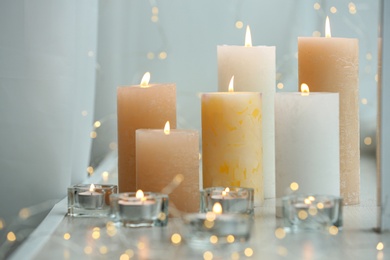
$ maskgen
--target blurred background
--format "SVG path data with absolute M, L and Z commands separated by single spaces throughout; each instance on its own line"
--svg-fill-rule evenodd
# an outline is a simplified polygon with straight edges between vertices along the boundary
M 339 0 L 220 0 L 208 1 L 172 0 L 168 1 L 154 0 L 67 0 L 62 1 L 40 0 L 33 1 L 11 0 L 0 0 L 0 197 L 0 242 L 21 241 L 42 219 L 56 202 L 66 196 L 66 188 L 75 183 L 86 182 L 105 157 L 116 152 L 116 90 L 118 86 L 139 84 L 143 74 L 150 70 L 152 83 L 174 82 L 177 86 L 177 104 L 178 128 L 200 130 L 200 93 L 217 91 L 217 45 L 244 45 L 245 27 L 250 25 L 253 45 L 263 45 L 276 46 L 276 91 L 297 91 L 297 38 L 301 36 L 324 37 L 325 18 L 329 15 L 333 37 L 358 38 L 360 51 L 359 73 L 361 144 L 361 156 L 375 156 L 377 85 L 379 1 L 353 0 L 349 1 Z

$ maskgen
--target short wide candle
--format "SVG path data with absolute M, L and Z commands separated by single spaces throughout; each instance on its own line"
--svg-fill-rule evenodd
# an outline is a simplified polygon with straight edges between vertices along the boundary
M 195 212 L 199 211 L 199 140 L 199 133 L 195 130 L 171 129 L 169 134 L 165 134 L 163 129 L 140 129 L 136 131 L 136 163 L 137 189 L 147 190 L 155 192 L 162 192 L 171 185 L 176 186 L 169 195 L 171 205 L 175 205 L 180 211 L 189 212 Z
M 262 117 L 261 94 L 254 92 L 219 92 L 215 93 L 206 93 L 202 95 L 202 147 L 203 151 L 202 155 L 203 165 L 203 187 L 210 187 L 221 186 L 225 187 L 232 186 L 253 188 L 255 205 L 261 204 L 264 198 L 263 175 L 263 166 L 262 159 L 263 155 L 262 142 Z
M 276 197 L 281 198 L 287 194 L 286 191 L 290 190 L 290 184 L 296 182 L 299 186 L 298 192 L 303 193 L 327 194 L 336 196 L 340 194 L 339 141 L 339 121 L 338 117 L 339 105 L 338 93 L 315 93 L 311 92 L 309 96 L 302 96 L 301 93 L 276 93 L 275 100 L 276 173 Z
M 337 92 L 340 96 L 340 174 L 341 195 L 346 205 L 359 203 L 360 189 L 360 181 L 359 112 L 358 75 L 359 68 L 358 55 L 358 39 L 339 38 L 309 37 L 300 37 L 298 40 L 298 54 L 299 84 L 304 83 L 308 84 L 313 92 Z
M 175 84 L 150 84 L 145 87 L 138 85 L 132 86 L 118 87 L 117 92 L 118 133 L 118 184 L 120 192 L 132 192 L 136 191 L 135 154 L 135 133 L 136 129 L 145 128 L 159 128 L 164 125 L 167 120 L 169 120 L 172 128 L 176 128 L 176 88 Z

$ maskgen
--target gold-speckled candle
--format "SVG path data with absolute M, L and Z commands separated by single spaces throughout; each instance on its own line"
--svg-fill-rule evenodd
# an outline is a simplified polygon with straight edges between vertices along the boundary
M 358 82 L 359 63 L 358 39 L 338 38 L 310 37 L 299 37 L 298 42 L 299 87 L 303 83 L 308 84 L 312 92 L 334 92 L 339 93 L 340 103 L 340 171 L 340 185 L 341 195 L 344 199 L 344 204 L 349 205 L 358 204 L 360 195 L 360 158 L 359 135 L 359 105 Z
M 255 192 L 254 197 L 255 205 L 260 205 L 264 199 L 263 172 L 262 127 L 262 101 L 261 94 L 257 92 L 220 92 L 216 93 L 206 93 L 202 95 L 202 148 L 203 170 L 203 188 L 218 186 L 233 186 L 253 188 Z

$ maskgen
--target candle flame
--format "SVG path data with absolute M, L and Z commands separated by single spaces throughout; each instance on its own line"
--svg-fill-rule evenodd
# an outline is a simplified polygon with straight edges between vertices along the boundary
M 245 47 L 252 47 L 252 41 L 250 29 L 249 25 L 248 24 L 246 28 L 245 41 Z
M 331 30 L 330 25 L 329 18 L 327 15 L 326 19 L 325 28 L 325 37 L 327 38 L 331 38 Z
M 164 133 L 165 135 L 169 135 L 170 133 L 170 125 L 169 121 L 167 121 L 164 127 Z
M 232 77 L 229 84 L 228 91 L 229 92 L 234 92 L 234 76 L 232 76 Z
M 310 92 L 309 90 L 309 86 L 307 84 L 303 83 L 301 85 L 301 95 L 304 96 L 308 96 Z
M 151 75 L 150 77 L 150 72 L 146 72 L 143 76 L 141 80 L 140 86 L 145 88 L 146 86 L 147 88 L 150 80 Z
M 89 190 L 90 192 L 94 192 L 95 190 L 95 185 L 93 184 L 91 184 Z
M 226 187 L 225 190 L 222 191 L 222 195 L 223 197 L 227 195 L 227 194 L 230 190 L 229 187 Z
M 222 205 L 218 202 L 216 202 L 213 206 L 212 211 L 214 212 L 212 213 L 218 214 L 222 214 Z
M 141 201 L 144 197 L 144 194 L 142 190 L 137 190 L 136 194 L 136 198 L 141 199 Z

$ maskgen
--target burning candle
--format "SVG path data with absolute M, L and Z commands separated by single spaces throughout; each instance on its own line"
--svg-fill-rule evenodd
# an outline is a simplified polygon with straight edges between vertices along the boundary
M 210 246 L 227 244 L 245 242 L 250 238 L 251 230 L 253 223 L 253 219 L 251 216 L 244 214 L 235 214 L 223 213 L 222 206 L 220 203 L 215 203 L 211 212 L 203 213 L 187 214 L 183 216 L 184 228 L 184 239 L 192 246 Z
M 169 194 L 171 203 L 180 211 L 189 212 L 194 212 L 199 211 L 199 135 L 197 130 L 170 129 L 168 120 L 165 125 L 164 129 L 140 129 L 136 131 L 136 170 L 137 188 L 140 189 Z
M 303 85 L 303 93 L 277 93 L 275 97 L 276 174 L 276 197 L 281 198 L 286 195 L 291 183 L 295 182 L 299 184 L 299 192 L 306 193 L 319 193 L 335 195 L 340 195 L 339 128 L 339 121 L 338 117 L 339 109 L 338 93 L 317 93 L 309 92 L 308 85 Z M 276 213 L 280 216 L 280 207 Z
M 229 46 L 225 45 L 217 47 L 218 59 L 218 81 L 219 91 L 227 91 L 229 80 L 234 75 L 235 79 L 234 86 L 234 90 L 238 92 L 243 91 L 262 92 L 262 133 L 264 185 L 264 194 L 265 198 L 275 198 L 275 156 L 274 111 L 275 79 L 276 72 L 275 51 L 275 46 L 252 46 L 252 39 L 249 26 L 247 26 L 245 38 L 245 46 Z
M 212 211 L 212 208 L 215 203 L 220 203 L 224 213 L 234 213 L 253 214 L 253 195 L 253 188 L 229 187 L 224 188 L 222 187 L 210 187 L 212 188 L 207 188 L 201 191 L 201 212 L 207 212 Z
M 299 84 L 306 83 L 310 86 L 312 91 L 319 92 L 339 92 L 340 102 L 339 112 L 340 116 L 339 130 L 340 136 L 340 183 L 341 194 L 344 199 L 344 204 L 355 204 L 359 203 L 360 186 L 360 161 L 359 138 L 359 110 L 358 77 L 359 66 L 358 55 L 358 39 L 337 38 L 331 37 L 329 20 L 327 17 L 326 33 L 326 37 L 298 37 L 298 52 Z
M 146 73 L 143 78 L 140 85 L 130 86 L 118 87 L 117 92 L 118 133 L 118 176 L 119 192 L 136 191 L 135 140 L 135 130 L 141 128 L 158 128 L 168 120 L 171 122 L 171 127 L 176 129 L 176 88 L 175 84 L 149 84 L 150 74 Z
M 122 193 L 110 196 L 111 210 L 115 220 L 121 223 L 125 226 L 131 227 L 154 226 L 163 226 L 167 224 L 168 212 L 168 196 L 163 194 L 149 192 L 145 193 L 141 190 L 136 191 L 138 192 Z
M 248 187 L 254 189 L 254 200 L 257 205 L 261 204 L 264 198 L 262 154 L 263 156 L 262 141 L 262 117 L 261 94 L 254 92 L 233 92 L 233 77 L 230 86 L 230 92 L 226 92 L 206 93 L 202 95 L 202 117 L 203 183 L 203 187 L 224 186 Z
M 95 185 L 91 183 L 89 190 L 89 191 L 82 192 L 78 193 L 78 202 L 80 206 L 81 207 L 87 209 L 97 209 L 102 208 L 104 200 L 104 196 L 103 193 L 97 192 L 95 190 Z

